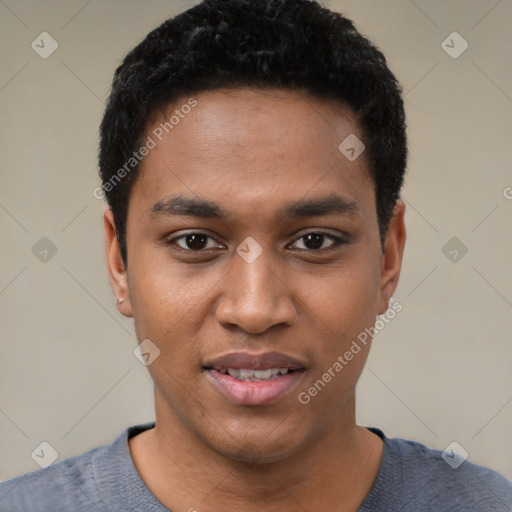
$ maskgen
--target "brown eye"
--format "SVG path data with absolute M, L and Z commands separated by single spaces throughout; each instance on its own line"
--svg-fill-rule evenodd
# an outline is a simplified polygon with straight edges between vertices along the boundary
M 185 235 L 184 240 L 187 248 L 194 250 L 200 250 L 206 248 L 208 236 L 201 234 L 193 234 L 191 235 Z
M 166 242 L 167 245 L 175 245 L 184 250 L 191 252 L 199 252 L 205 249 L 218 248 L 225 248 L 221 245 L 216 243 L 211 236 L 207 235 L 206 233 L 192 233 L 184 234 Z
M 341 238 L 328 233 L 316 232 L 312 232 L 307 234 L 300 237 L 295 243 L 296 244 L 301 240 L 304 247 L 299 247 L 297 248 L 305 250 L 318 251 L 324 249 L 332 249 L 347 242 Z M 330 240 L 331 244 L 324 247 L 325 240 Z
M 322 246 L 325 238 L 323 234 L 317 233 L 312 233 L 303 237 L 304 242 L 306 247 L 309 249 L 320 249 Z

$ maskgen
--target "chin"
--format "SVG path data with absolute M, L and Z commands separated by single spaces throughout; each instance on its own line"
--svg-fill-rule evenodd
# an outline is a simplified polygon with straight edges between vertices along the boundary
M 210 447 L 224 457 L 231 460 L 248 464 L 267 464 L 282 461 L 287 459 L 300 450 L 302 443 L 289 433 L 281 434 L 280 436 L 272 437 L 260 431 L 259 435 L 252 436 L 245 434 L 236 442 L 238 436 L 234 435 L 226 438 L 219 442 L 210 439 Z
M 246 445 L 236 450 L 229 451 L 222 453 L 222 455 L 234 461 L 246 464 L 268 464 L 278 462 L 285 460 L 289 457 L 290 451 L 285 451 L 277 452 L 273 450 L 269 451 L 268 446 L 256 446 Z

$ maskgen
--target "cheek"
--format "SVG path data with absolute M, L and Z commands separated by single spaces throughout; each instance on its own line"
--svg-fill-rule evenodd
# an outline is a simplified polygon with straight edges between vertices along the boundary
M 312 287 L 312 281 L 299 283 L 302 289 L 309 290 L 305 298 L 306 310 L 314 325 L 310 332 L 315 339 L 316 346 L 320 348 L 317 352 L 318 358 L 308 381 L 301 389 L 310 397 L 319 396 L 310 402 L 320 410 L 329 403 L 336 408 L 341 407 L 356 384 L 366 361 L 371 343 L 367 329 L 374 325 L 378 311 L 379 283 L 379 274 L 370 258 L 360 254 L 357 259 L 359 263 L 352 262 L 340 267 L 337 271 L 316 279 L 317 285 Z
M 173 390 L 172 394 L 178 397 L 182 391 L 179 383 L 187 382 L 194 390 L 193 379 L 198 377 L 201 366 L 201 348 L 206 343 L 211 343 L 211 337 L 215 332 L 214 303 L 213 298 L 221 285 L 226 270 L 220 267 L 201 270 L 197 267 L 193 269 L 182 264 L 171 263 L 167 261 L 158 261 L 159 253 L 142 258 L 141 253 L 129 268 L 130 274 L 130 295 L 132 302 L 135 332 L 139 341 L 150 339 L 160 350 L 160 358 L 147 368 L 158 388 Z
M 206 272 L 199 274 L 200 278 L 192 280 L 180 266 L 158 261 L 154 256 L 143 257 L 140 253 L 137 258 L 133 258 L 129 267 L 129 285 L 130 295 L 133 311 L 135 329 L 139 340 L 147 338 L 151 339 L 160 346 L 165 346 L 171 339 L 175 344 L 184 341 L 180 335 L 192 325 L 207 296 L 212 285 Z
M 318 276 L 302 276 L 298 275 L 296 285 L 298 290 L 303 290 L 303 301 L 323 323 L 329 332 L 343 336 L 356 335 L 362 330 L 375 322 L 379 305 L 379 289 L 380 289 L 378 268 L 371 261 L 365 262 L 362 256 L 357 264 L 346 263 L 326 274 Z

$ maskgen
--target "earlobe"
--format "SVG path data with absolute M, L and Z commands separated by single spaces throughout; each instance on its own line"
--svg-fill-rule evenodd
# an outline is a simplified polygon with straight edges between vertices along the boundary
M 386 235 L 384 250 L 381 262 L 379 315 L 384 314 L 387 310 L 389 306 L 389 302 L 397 287 L 401 269 L 402 261 L 406 238 L 406 233 L 404 217 L 405 211 L 405 203 L 400 199 L 396 202 Z
M 132 310 L 129 294 L 129 290 L 127 280 L 127 273 L 120 249 L 116 231 L 115 223 L 112 211 L 108 208 L 104 214 L 105 244 L 105 252 L 107 268 L 110 283 L 115 297 L 115 301 L 120 312 L 127 317 L 133 317 Z

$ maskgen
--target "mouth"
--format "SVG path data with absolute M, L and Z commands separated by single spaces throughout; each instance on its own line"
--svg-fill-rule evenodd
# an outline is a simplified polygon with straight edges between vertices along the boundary
M 273 403 L 287 395 L 296 387 L 306 369 L 305 365 L 295 358 L 282 354 L 273 352 L 260 354 L 240 353 L 232 353 L 207 362 L 202 368 L 209 380 L 225 399 L 237 405 L 261 405 Z
M 297 370 L 299 369 L 283 368 L 273 368 L 256 370 L 250 369 L 244 369 L 229 368 L 225 369 L 214 369 L 222 374 L 231 376 L 231 377 L 241 381 L 252 382 L 257 382 L 273 380 Z

